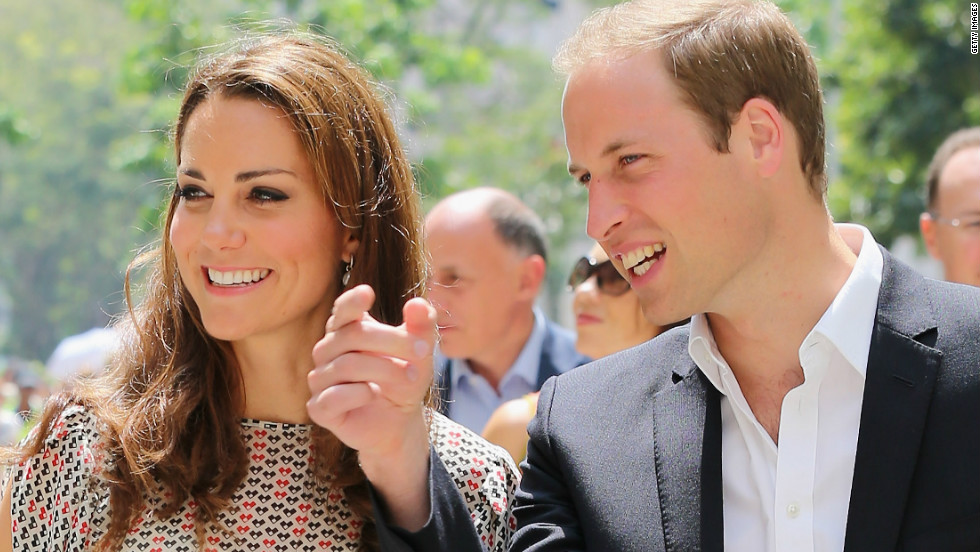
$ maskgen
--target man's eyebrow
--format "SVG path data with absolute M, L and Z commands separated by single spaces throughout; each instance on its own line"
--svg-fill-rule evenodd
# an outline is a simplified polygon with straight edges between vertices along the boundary
M 632 145 L 635 141 L 625 140 L 618 140 L 613 142 L 612 142 L 602 150 L 600 157 L 606 157 L 628 146 Z M 573 163 L 568 163 L 567 169 L 570 174 L 574 174 L 584 169 Z
M 610 155 L 628 146 L 632 145 L 635 141 L 624 140 L 620 140 L 611 143 L 605 147 L 602 153 L 603 157 Z

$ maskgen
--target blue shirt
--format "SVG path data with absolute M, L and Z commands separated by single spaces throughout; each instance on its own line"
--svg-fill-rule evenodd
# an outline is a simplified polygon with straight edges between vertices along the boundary
M 515 361 L 501 380 L 496 391 L 483 376 L 474 373 L 466 359 L 451 359 L 451 377 L 452 401 L 448 407 L 448 414 L 450 418 L 477 433 L 481 433 L 489 418 L 495 409 L 508 400 L 519 398 L 527 394 L 538 390 L 537 382 L 542 346 L 546 332 L 546 322 L 543 314 L 535 307 L 532 331 Z M 437 357 L 437 365 L 441 364 Z

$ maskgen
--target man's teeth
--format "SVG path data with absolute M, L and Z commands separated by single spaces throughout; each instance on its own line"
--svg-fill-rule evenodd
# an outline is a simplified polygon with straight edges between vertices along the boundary
M 218 285 L 225 285 L 248 284 L 253 282 L 257 282 L 267 277 L 270 271 L 266 269 L 240 270 L 224 272 L 209 268 L 208 271 L 209 278 L 212 283 Z
M 636 276 L 641 276 L 647 272 L 658 259 L 654 257 L 649 260 L 633 268 L 633 271 Z
M 655 253 L 660 253 L 666 248 L 661 242 L 650 245 L 642 246 L 625 254 L 621 258 L 624 266 L 627 270 L 632 269 L 637 276 L 641 276 L 656 262 L 658 258 L 654 257 Z

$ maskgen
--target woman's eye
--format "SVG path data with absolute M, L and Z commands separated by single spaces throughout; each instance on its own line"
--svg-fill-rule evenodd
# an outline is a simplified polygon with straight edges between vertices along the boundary
M 585 173 L 583 174 L 577 178 L 578 183 L 584 186 L 586 186 L 590 183 L 591 179 L 591 174 L 589 173 Z
M 284 201 L 289 198 L 287 195 L 277 190 L 268 188 L 256 188 L 251 191 L 250 198 L 255 200 L 260 203 Z
M 208 196 L 199 186 L 190 185 L 180 186 L 178 185 L 175 189 L 175 195 L 181 199 L 189 201 L 205 198 Z
M 633 155 L 627 155 L 623 156 L 620 160 L 622 165 L 628 165 L 640 159 L 640 155 L 631 154 Z

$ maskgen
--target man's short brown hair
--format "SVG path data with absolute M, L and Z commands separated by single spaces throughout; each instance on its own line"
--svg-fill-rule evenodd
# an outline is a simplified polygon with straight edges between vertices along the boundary
M 624 59 L 643 51 L 661 50 L 666 68 L 672 71 L 680 89 L 685 92 L 690 106 L 703 117 L 714 145 L 719 152 L 728 152 L 732 124 L 745 102 L 754 97 L 761 97 L 771 101 L 793 125 L 799 137 L 800 163 L 814 196 L 822 199 L 826 192 L 825 155 L 825 134 L 822 93 L 815 64 L 807 44 L 788 18 L 769 1 L 740 0 L 634 0 L 595 11 L 561 47 L 553 63 L 557 72 L 569 75 L 586 64 L 602 59 Z

